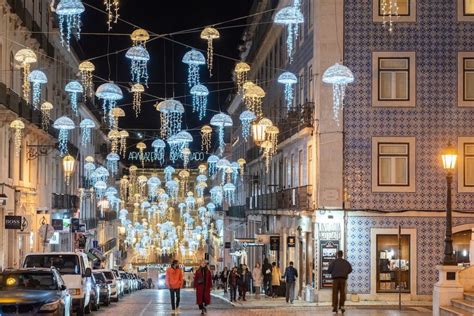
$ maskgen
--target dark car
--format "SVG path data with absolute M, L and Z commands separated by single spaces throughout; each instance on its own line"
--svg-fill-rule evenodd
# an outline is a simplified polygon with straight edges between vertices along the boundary
M 0 315 L 4 316 L 21 314 L 30 315 L 44 314 L 57 316 L 62 315 L 70 316 L 72 305 L 72 299 L 61 276 L 56 269 L 52 268 L 26 268 L 22 269 L 6 270 L 0 274 Z
M 106 306 L 110 305 L 111 299 L 111 287 L 106 278 L 103 272 L 93 272 L 94 278 L 96 282 L 96 283 L 99 287 L 100 292 L 100 296 L 99 301 L 105 306 Z

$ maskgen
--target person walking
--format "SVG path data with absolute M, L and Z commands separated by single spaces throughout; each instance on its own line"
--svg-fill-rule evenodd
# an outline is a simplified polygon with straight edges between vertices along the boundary
M 263 280 L 264 291 L 267 296 L 270 296 L 271 294 L 271 289 L 272 271 L 272 267 L 268 260 L 268 258 L 265 258 L 264 261 L 262 268 Z
M 228 289 L 228 282 L 227 282 L 229 274 L 229 271 L 227 267 L 224 267 L 223 271 L 221 272 L 220 277 L 221 282 L 224 289 L 224 294 L 226 294 Z
M 263 280 L 262 269 L 259 262 L 257 262 L 252 272 L 253 285 L 255 289 L 255 298 L 258 299 L 260 298 L 260 294 Z
M 331 274 L 333 280 L 332 293 L 332 300 L 333 312 L 337 313 L 339 308 L 343 314 L 345 312 L 344 305 L 346 297 L 345 289 L 348 276 L 352 271 L 352 266 L 347 260 L 343 259 L 344 252 L 340 249 L 337 253 L 337 258 L 331 262 L 328 268 L 328 273 Z
M 297 269 L 293 267 L 293 263 L 294 262 L 290 261 L 289 265 L 285 270 L 285 272 L 283 278 L 285 279 L 286 283 L 286 302 L 289 303 L 293 304 L 295 288 L 295 282 L 298 275 Z
M 242 267 L 242 271 L 240 279 L 240 291 L 242 295 L 242 301 L 246 301 L 246 294 L 248 291 L 249 290 L 252 278 L 252 274 L 251 273 L 248 269 L 247 265 L 244 264 Z
M 179 267 L 178 260 L 173 260 L 172 264 L 166 271 L 165 279 L 165 283 L 170 292 L 172 311 L 173 315 L 177 311 L 179 311 L 180 297 L 180 290 L 183 285 L 183 271 Z
M 206 260 L 202 260 L 199 268 L 196 272 L 194 276 L 194 286 L 196 293 L 196 304 L 198 305 L 202 315 L 207 314 L 207 310 L 206 306 L 210 305 L 211 299 L 211 294 L 210 294 L 212 287 L 212 272 L 208 268 Z
M 279 268 L 276 263 L 277 262 L 273 262 L 272 265 L 271 279 L 272 291 L 272 297 L 275 298 L 279 295 L 277 293 L 280 285 L 281 273 Z
M 230 301 L 232 302 L 236 302 L 237 286 L 238 288 L 240 276 L 237 271 L 237 267 L 233 267 L 231 272 L 229 273 L 227 283 L 229 284 L 230 290 Z
M 243 268 L 243 264 L 239 264 L 239 268 L 238 266 L 237 271 L 240 277 L 239 279 L 238 294 L 238 300 L 241 300 L 242 298 L 242 294 L 241 289 L 242 289 L 240 285 Z

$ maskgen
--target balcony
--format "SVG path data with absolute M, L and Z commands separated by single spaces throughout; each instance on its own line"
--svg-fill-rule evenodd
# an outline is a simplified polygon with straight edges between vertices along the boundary
M 98 211 L 97 214 L 97 218 L 101 221 L 112 221 L 117 219 L 117 213 L 114 211 Z
M 80 200 L 78 196 L 74 195 L 63 194 L 59 194 L 53 193 L 52 196 L 52 209 L 78 209 L 79 207 Z
M 227 212 L 226 211 L 226 216 L 230 217 L 241 218 L 245 218 L 245 215 L 246 205 L 242 205 L 238 206 L 230 206 Z
M 280 143 L 290 138 L 305 128 L 309 127 L 312 128 L 314 120 L 314 109 L 315 105 L 314 102 L 307 102 L 303 104 L 296 107 L 289 111 L 287 117 L 280 120 L 277 124 L 280 131 L 278 138 L 279 143 Z
M 305 186 L 287 189 L 281 191 L 259 195 L 247 198 L 247 208 L 250 210 L 286 210 L 299 211 L 310 210 L 312 207 L 312 186 Z

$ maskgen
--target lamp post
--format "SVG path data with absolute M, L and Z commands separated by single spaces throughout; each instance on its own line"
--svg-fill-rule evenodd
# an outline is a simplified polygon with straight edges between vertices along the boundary
M 449 143 L 447 148 L 445 148 L 441 156 L 444 170 L 446 171 L 447 193 L 446 216 L 446 226 L 445 245 L 444 254 L 443 265 L 456 265 L 456 261 L 453 254 L 452 233 L 452 202 L 451 198 L 452 194 L 451 189 L 453 177 L 453 173 L 456 167 L 457 153 L 456 149 Z
M 74 171 L 75 163 L 75 158 L 70 155 L 66 155 L 63 159 L 63 168 L 66 184 L 69 187 L 70 179 Z

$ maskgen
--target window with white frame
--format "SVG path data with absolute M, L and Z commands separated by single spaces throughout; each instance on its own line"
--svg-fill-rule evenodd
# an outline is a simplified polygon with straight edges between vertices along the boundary
M 372 188 L 374 192 L 415 192 L 415 181 L 414 177 L 415 171 L 415 138 L 409 137 L 374 137 L 372 140 Z
M 392 15 L 392 23 L 416 22 L 416 0 L 373 0 L 373 22 L 384 22 L 384 20 L 387 20 L 388 16 Z
M 469 22 L 473 22 L 474 20 L 474 0 L 457 0 L 457 5 L 458 21 Z
M 474 52 L 459 52 L 458 57 L 458 106 L 465 107 L 474 107 Z
M 414 107 L 416 104 L 416 64 L 414 52 L 374 52 L 372 59 L 373 67 L 372 100 L 373 106 L 388 107 Z

